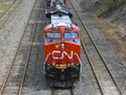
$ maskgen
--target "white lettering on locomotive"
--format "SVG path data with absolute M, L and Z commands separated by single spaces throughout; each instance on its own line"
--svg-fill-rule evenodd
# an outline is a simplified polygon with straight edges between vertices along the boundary
M 72 59 L 74 55 L 73 51 L 70 52 L 70 54 L 67 52 L 66 51 L 54 50 L 52 53 L 52 58 L 57 60 L 60 59 L 64 59 L 65 56 L 70 59 Z

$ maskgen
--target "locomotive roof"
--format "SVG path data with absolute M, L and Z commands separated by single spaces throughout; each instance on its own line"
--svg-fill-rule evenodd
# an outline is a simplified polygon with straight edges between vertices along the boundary
M 51 18 L 51 24 L 55 27 L 62 25 L 70 27 L 71 26 L 72 22 L 69 16 L 65 15 L 61 16 L 57 15 L 52 15 Z

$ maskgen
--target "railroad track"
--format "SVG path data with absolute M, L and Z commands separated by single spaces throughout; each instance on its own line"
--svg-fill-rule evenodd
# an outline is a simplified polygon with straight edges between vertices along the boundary
M 97 46 L 88 32 L 84 24 L 83 23 L 81 18 L 79 14 L 74 6 L 72 2 L 71 3 L 71 4 L 74 10 L 78 20 L 81 27 L 81 33 L 83 36 L 82 35 L 81 40 L 82 48 L 86 51 L 85 53 L 91 68 L 94 76 L 98 85 L 99 89 L 101 93 L 101 95 L 122 95 L 120 92 L 120 91 L 114 80 L 114 79 L 111 74 L 105 63 L 105 62 L 98 49 Z M 30 59 L 31 57 L 32 45 L 31 45 L 27 48 L 26 52 L 27 51 L 26 55 L 26 59 L 23 65 L 17 68 L 23 68 L 22 69 L 22 75 L 18 78 L 20 79 L 16 85 L 18 85 L 16 89 L 16 95 L 22 95 L 22 91 L 26 76 L 27 76 L 27 71 L 29 64 Z M 13 76 L 12 72 L 18 67 L 16 67 L 15 64 L 17 57 L 19 54 L 19 52 L 17 52 L 14 59 L 12 64 L 8 72 L 7 78 L 6 79 L 3 83 L 2 87 L 0 89 L 0 95 L 4 95 L 4 93 L 6 90 L 7 86 L 11 81 L 8 79 Z M 63 95 L 74 95 L 74 90 L 72 89 L 63 90 L 51 89 L 51 95 L 61 95 L 62 91 L 64 94 L 65 92 L 68 93 Z M 35 25 L 33 29 L 33 31 L 30 35 L 31 35 L 31 40 L 29 41 L 33 44 L 35 35 L 32 35 L 35 33 L 36 29 L 37 26 Z M 105 81 L 109 81 L 107 83 L 107 85 L 113 86 L 112 87 L 111 89 L 107 89 L 108 86 L 105 85 L 106 82 L 100 80 L 104 80 L 104 78 L 108 80 Z M 18 51 L 20 47 L 21 43 L 22 42 L 20 42 L 19 46 L 17 50 Z M 108 91 L 112 91 L 108 94 L 107 91 Z M 98 69 L 101 68 L 99 73 Z M 24 35 L 21 40 L 24 38 L 25 34 Z M 27 33 L 27 32 L 28 31 L 24 32 Z M 7 88 L 10 89 L 10 88 L 11 87 Z M 15 89 L 14 87 L 13 91 Z M 29 36 L 29 34 L 27 35 Z M 96 59 L 98 60 L 95 60 Z
M 25 94 L 27 95 L 27 93 L 25 93 L 25 88 L 27 84 L 28 83 L 26 79 L 31 79 L 31 78 L 30 76 L 32 71 L 29 70 L 32 68 L 31 65 L 36 64 L 40 64 L 41 62 L 40 56 L 41 58 L 40 52 L 37 46 L 41 44 L 39 42 L 37 45 L 37 37 L 39 36 L 39 32 L 38 34 L 39 30 L 41 33 L 41 30 L 39 28 L 42 26 L 40 25 L 44 23 L 41 22 L 41 23 L 37 20 L 31 23 L 31 20 L 33 19 L 29 20 L 29 23 L 34 25 L 33 31 L 31 35 L 32 35 L 31 40 L 31 45 L 28 50 L 29 52 L 27 54 L 27 58 L 25 68 L 23 72 L 23 77 L 20 84 L 17 95 L 25 95 Z M 37 18 L 41 19 L 42 13 L 41 14 L 42 8 L 41 9 L 42 5 L 41 2 L 44 0 L 39 0 L 37 1 L 36 2 L 36 3 L 34 7 L 36 8 L 33 8 L 33 11 L 36 12 L 36 10 L 39 11 L 39 12 L 35 14 L 37 19 L 39 19 Z M 35 63 L 32 62 L 32 59 L 35 59 Z M 41 6 L 36 6 L 36 5 L 40 5 Z M 29 84 L 30 86 L 30 83 Z
M 30 61 L 32 54 L 33 43 L 35 38 L 35 35 L 34 35 L 36 31 L 37 25 L 37 23 L 34 28 L 33 26 L 33 32 L 31 34 L 31 46 L 30 44 L 27 50 L 28 51 L 27 54 L 24 68 L 23 72 L 23 76 L 21 81 L 19 87 L 17 94 L 17 95 L 21 95 L 22 93 L 22 91 L 25 80 L 27 73 L 28 67 L 30 63 Z
M 6 78 L 3 82 L 1 87 L 0 88 L 0 95 L 21 95 L 21 93 L 24 81 L 25 81 L 26 74 L 30 59 L 31 55 L 32 48 L 34 39 L 35 39 L 35 35 L 33 35 L 36 30 L 37 25 L 33 25 L 31 24 L 29 25 L 29 20 L 30 22 L 31 15 L 30 15 L 26 28 L 26 31 L 24 32 L 19 44 L 19 45 L 16 51 L 17 51 L 13 60 L 9 69 L 8 68 L 8 72 Z M 25 43 L 27 43 L 26 42 L 31 44 L 29 45 L 28 43 L 29 47 L 28 45 L 27 48 L 22 45 Z M 27 53 L 25 55 L 27 56 L 24 56 L 21 54 L 23 52 L 22 51 Z M 28 27 L 27 29 L 28 25 L 31 29 L 32 27 L 32 33 L 29 29 Z M 22 61 L 20 61 L 24 59 L 24 57 L 25 57 L 25 60 L 22 64 Z M 21 70 L 21 72 L 17 72 L 20 70 Z M 14 76 L 18 76 L 16 77 L 14 79 Z M 36 4 L 35 2 L 34 6 Z M 30 43 L 29 41 L 30 39 Z M 22 48 L 23 47 L 25 48 Z
M 77 1 L 74 0 L 70 1 L 70 2 L 75 13 L 76 18 L 78 19 L 79 23 L 78 23 L 81 28 L 81 43 L 82 47 L 84 50 L 89 64 L 92 70 L 93 74 L 95 78 L 100 91 L 101 95 L 122 95 L 122 94 L 118 86 L 109 69 L 106 64 L 107 64 L 102 55 L 100 50 L 98 48 L 92 36 L 88 30 L 87 29 L 87 28 L 82 19 L 74 4 L 76 4 L 76 2 Z M 107 86 L 108 85 L 110 86 Z
M 1 21 L 0 26 L 1 29 L 3 25 L 7 22 L 8 18 L 9 17 L 11 12 L 16 8 L 18 4 L 21 4 L 19 3 L 23 0 L 13 0 L 12 4 L 9 6 L 7 10 L 3 13 L 2 14 L 0 17 L 0 23 Z
M 68 89 L 61 90 L 53 88 L 51 90 L 51 95 L 61 95 L 62 92 L 63 94 L 64 95 L 74 95 L 74 92 L 72 88 Z
M 0 17 L 0 19 L 11 9 L 16 2 L 18 0 L 13 0 L 12 4 L 11 4 L 8 8 Z
M 24 74 L 19 77 L 23 76 L 22 77 L 24 78 L 25 74 L 24 72 L 26 71 L 29 59 L 30 54 L 29 51 L 30 53 L 30 48 L 27 49 L 28 53 L 27 57 L 26 55 L 27 58 L 25 63 L 23 64 L 18 62 L 18 60 L 21 60 L 19 59 L 23 57 L 20 55 L 21 51 L 22 51 L 24 50 L 20 50 L 21 45 L 21 41 L 22 41 L 26 34 L 26 31 L 23 35 L 23 36 L 20 42 L 16 53 L 12 63 L 8 71 L 6 79 L 4 80 L 0 89 L 0 95 L 4 95 L 4 93 L 8 93 L 8 91 L 12 91 L 13 89 L 13 92 L 16 90 L 19 92 L 21 90 L 18 91 L 17 87 L 16 89 L 14 88 L 12 87 L 15 86 L 15 85 L 19 85 L 19 88 L 20 90 L 20 84 L 22 84 L 22 80 L 21 83 L 17 83 L 20 82 L 20 78 L 15 79 L 15 81 L 14 85 L 13 84 L 12 82 L 12 85 L 10 85 L 12 81 L 13 77 L 13 76 L 18 75 L 19 72 L 18 71 L 20 68 L 24 70 L 20 73 L 22 73 Z M 16 64 L 18 63 L 21 65 Z

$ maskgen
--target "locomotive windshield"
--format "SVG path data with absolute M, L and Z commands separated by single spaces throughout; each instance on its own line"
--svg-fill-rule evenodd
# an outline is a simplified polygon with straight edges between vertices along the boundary
M 64 36 L 65 39 L 73 39 L 78 37 L 78 33 L 72 32 L 67 32 L 69 33 L 65 33 Z
M 60 39 L 60 35 L 61 37 L 60 33 L 54 32 L 50 33 L 47 33 L 47 38 L 54 39 Z
M 80 44 L 79 34 L 75 32 L 69 32 L 64 34 L 64 39 L 71 42 L 78 44 Z
M 61 34 L 57 32 L 52 32 L 50 33 L 46 33 L 46 38 L 48 42 L 52 42 L 59 41 L 60 37 L 61 39 Z

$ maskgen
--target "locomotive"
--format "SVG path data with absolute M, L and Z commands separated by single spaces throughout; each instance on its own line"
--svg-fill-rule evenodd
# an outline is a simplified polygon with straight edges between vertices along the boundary
M 44 54 L 45 60 L 44 65 L 45 71 L 45 75 L 47 79 L 48 80 L 52 79 L 50 80 L 67 81 L 75 81 L 79 80 L 80 72 L 80 34 L 79 35 L 80 30 L 78 26 L 72 22 L 72 14 L 69 10 L 68 7 L 67 9 L 63 0 L 47 0 L 47 8 L 45 12 L 46 16 L 49 20 L 49 22 L 44 28 Z

